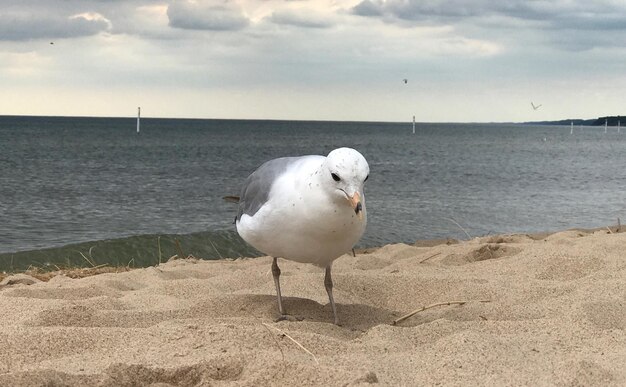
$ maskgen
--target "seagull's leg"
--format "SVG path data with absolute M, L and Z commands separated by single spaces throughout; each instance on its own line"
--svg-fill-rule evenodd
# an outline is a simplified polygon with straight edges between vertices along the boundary
M 329 299 L 333 313 L 334 317 L 334 323 L 335 325 L 339 325 L 339 321 L 334 300 L 332 289 L 333 289 L 333 284 L 331 276 L 331 265 L 330 265 L 326 267 L 325 276 L 324 282 L 327 293 L 328 293 Z
M 277 294 L 278 305 L 279 311 L 281 315 L 285 315 L 285 312 L 282 304 L 282 300 L 280 286 L 279 278 L 281 272 L 277 264 L 277 258 L 273 256 L 272 268 L 272 272 L 275 285 Z

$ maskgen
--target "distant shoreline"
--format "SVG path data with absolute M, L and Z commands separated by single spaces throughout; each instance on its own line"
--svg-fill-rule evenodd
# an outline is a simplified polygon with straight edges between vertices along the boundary
M 470 125 L 474 124 L 487 125 L 552 125 L 556 126 L 569 124 L 588 126 L 600 126 L 604 125 L 606 120 L 608 126 L 617 126 L 618 122 L 621 121 L 621 116 L 606 116 L 590 119 L 572 118 L 550 121 L 524 121 L 520 122 L 506 121 L 468 121 L 464 122 L 456 121 L 443 121 L 439 122 L 421 121 L 416 121 L 416 124 L 465 124 Z M 230 118 L 208 117 L 142 117 L 142 120 L 175 120 L 198 121 L 223 121 L 227 122 L 231 121 L 288 122 L 313 122 L 336 123 L 369 123 L 392 124 L 405 124 L 409 120 L 403 121 L 340 120 L 324 119 L 315 120 L 311 119 L 262 118 Z M 47 119 L 97 119 L 136 120 L 136 116 L 69 116 L 61 115 L 57 116 L 39 115 L 0 115 L 0 119 L 5 118 L 24 118 Z
M 577 126 L 583 125 L 584 126 L 601 126 L 605 125 L 605 123 L 609 126 L 618 126 L 622 119 L 621 116 L 607 116 L 603 117 L 599 117 L 595 119 L 568 119 L 553 121 L 537 121 L 525 122 L 521 124 L 528 125 L 569 125 L 573 124 Z M 624 120 L 626 124 L 626 117 Z

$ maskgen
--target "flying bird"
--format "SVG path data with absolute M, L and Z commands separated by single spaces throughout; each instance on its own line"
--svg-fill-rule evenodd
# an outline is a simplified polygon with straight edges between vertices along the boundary
M 537 105 L 534 105 L 533 101 L 532 103 L 531 101 L 531 105 L 533 109 L 534 110 L 536 111 L 537 110 L 542 106 L 541 104 Z
M 404 78 L 406 79 L 403 79 L 404 84 L 407 84 L 408 83 L 408 79 Z
M 331 151 L 326 157 L 314 155 L 278 158 L 265 162 L 245 180 L 239 199 L 239 207 L 235 222 L 237 231 L 244 240 L 258 250 L 273 257 L 272 272 L 277 295 L 278 308 L 282 318 L 285 318 L 279 279 L 281 272 L 277 263 L 278 257 L 298 262 L 313 264 L 326 269 L 324 283 L 334 318 L 334 323 L 338 325 L 339 321 L 332 291 L 331 265 L 335 259 L 351 250 L 364 233 L 367 220 L 364 193 L 364 184 L 369 175 L 368 163 L 359 151 L 349 148 L 341 148 Z M 228 197 L 228 201 L 236 201 L 237 197 Z

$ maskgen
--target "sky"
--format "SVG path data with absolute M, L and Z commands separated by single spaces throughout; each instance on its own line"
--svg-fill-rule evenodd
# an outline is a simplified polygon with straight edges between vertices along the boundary
M 626 0 L 187 0 L 158 1 L 138 0 L 0 0 L 0 115 L 133 116 L 141 105 L 143 117 L 376 121 L 405 122 L 415 118 L 419 122 L 514 122 L 626 115 Z

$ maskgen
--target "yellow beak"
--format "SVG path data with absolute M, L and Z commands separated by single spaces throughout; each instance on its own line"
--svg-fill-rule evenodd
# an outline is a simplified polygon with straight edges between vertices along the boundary
M 348 199 L 352 207 L 357 215 L 360 219 L 363 219 L 363 214 L 361 200 L 359 192 L 357 190 L 352 197 L 349 196 Z

